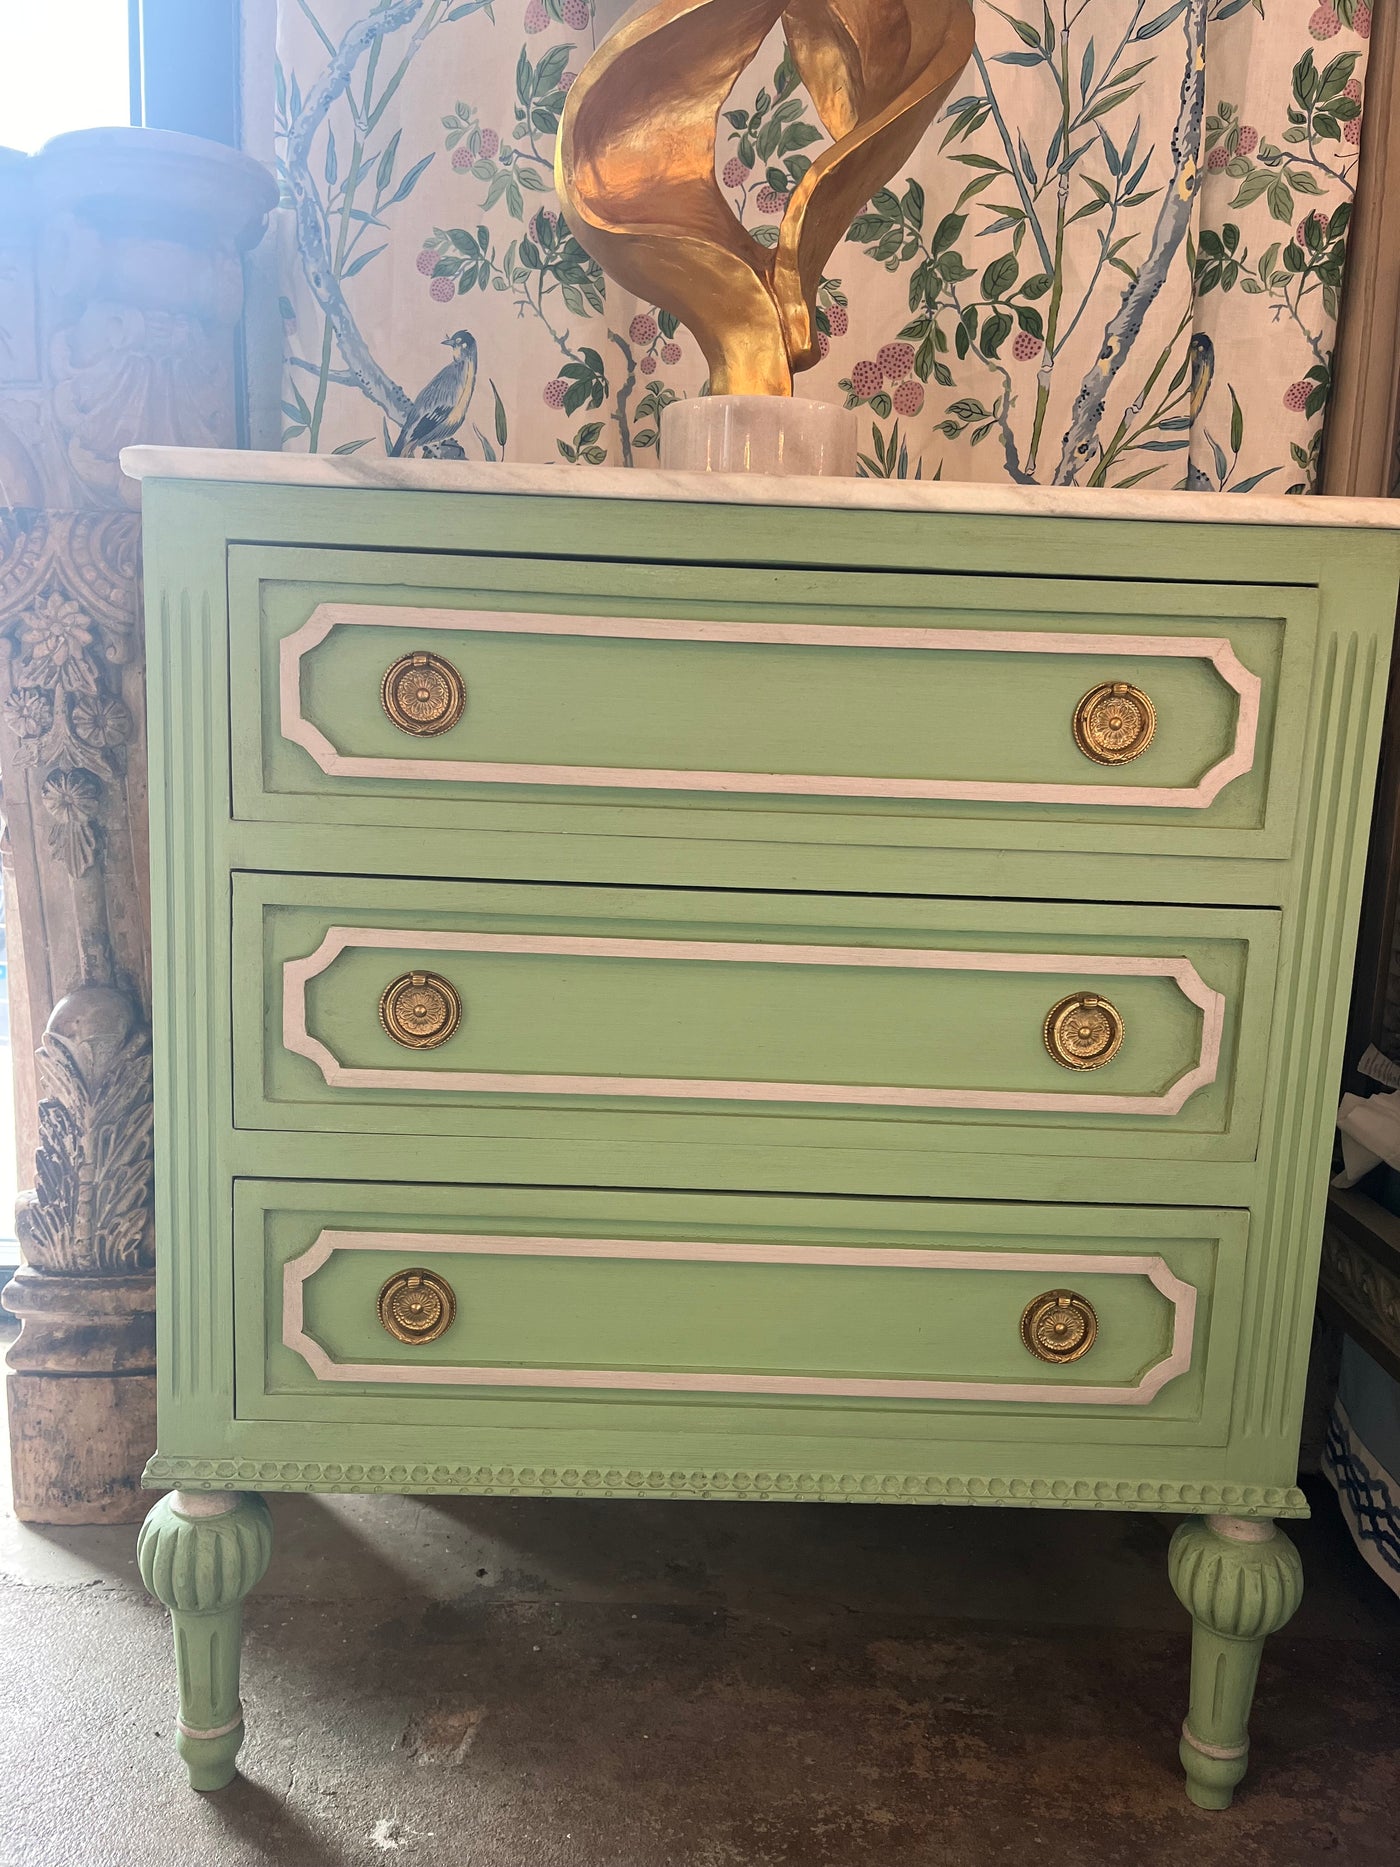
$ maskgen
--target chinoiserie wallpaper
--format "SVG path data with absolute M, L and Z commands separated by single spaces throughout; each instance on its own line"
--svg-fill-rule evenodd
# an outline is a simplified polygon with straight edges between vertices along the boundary
M 798 391 L 859 409 L 862 468 L 869 475 L 1301 492 L 1314 482 L 1361 134 L 1371 5 L 1355 0 L 976 0 L 977 52 L 907 171 L 865 206 L 834 255 L 820 293 L 823 363 L 798 379 Z M 276 155 L 295 226 L 283 276 L 285 446 L 325 451 L 393 448 L 493 460 L 655 465 L 664 405 L 703 389 L 704 363 L 684 327 L 610 285 L 570 235 L 552 190 L 553 145 L 565 95 L 583 60 L 623 10 L 617 0 L 278 0 Z M 734 211 L 759 240 L 772 244 L 787 193 L 825 140 L 776 30 L 722 115 L 716 168 Z M 415 397 L 446 365 L 472 398 L 454 435 L 408 420 Z

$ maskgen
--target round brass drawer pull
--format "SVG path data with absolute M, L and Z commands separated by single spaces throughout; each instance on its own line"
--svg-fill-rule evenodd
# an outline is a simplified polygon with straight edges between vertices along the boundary
M 456 1298 L 446 1280 L 428 1269 L 414 1268 L 397 1273 L 388 1279 L 380 1291 L 377 1306 L 379 1319 L 385 1329 L 398 1341 L 414 1345 L 430 1342 L 444 1334 L 456 1317 Z
M 447 1042 L 458 1028 L 462 1012 L 461 997 L 448 980 L 432 972 L 414 971 L 398 977 L 384 990 L 379 1003 L 379 1016 L 384 1029 L 396 1043 L 411 1049 L 433 1049 Z
M 414 651 L 395 661 L 386 671 L 381 684 L 381 701 L 385 712 L 397 729 L 414 736 L 434 736 L 450 730 L 463 715 L 467 687 L 457 669 L 443 657 L 424 651 Z
M 1093 1306 L 1083 1297 L 1068 1290 L 1056 1290 L 1039 1295 L 1027 1305 L 1021 1317 L 1020 1330 L 1022 1341 L 1029 1353 L 1043 1361 L 1061 1363 L 1077 1360 L 1089 1351 L 1096 1339 L 1098 1324 Z
M 1074 738 L 1081 752 L 1098 764 L 1112 765 L 1129 762 L 1146 751 L 1154 735 L 1157 718 L 1153 704 L 1142 690 L 1125 682 L 1108 682 L 1097 685 L 1082 697 L 1076 708 L 1073 721 Z
M 1046 1047 L 1056 1062 L 1067 1068 L 1079 1070 L 1092 1070 L 1107 1064 L 1117 1053 L 1123 1040 L 1124 1024 L 1121 1015 L 1109 1001 L 1092 993 L 1075 993 L 1062 999 L 1052 1006 L 1045 1019 L 1043 1034 Z

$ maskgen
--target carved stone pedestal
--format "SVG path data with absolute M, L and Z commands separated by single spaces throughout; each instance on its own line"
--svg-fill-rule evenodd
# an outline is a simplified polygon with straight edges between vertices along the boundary
M 130 442 L 228 446 L 236 443 L 234 341 L 243 301 L 241 250 L 258 238 L 276 194 L 269 175 L 249 158 L 194 138 L 132 129 L 82 132 L 57 139 L 32 159 L 0 150 L 0 784 L 23 963 L 10 976 L 17 1028 L 44 1033 L 33 1067 L 17 1058 L 17 1106 L 38 1094 L 32 1186 L 15 1215 L 26 1265 L 0 1296 L 21 1321 L 8 1384 L 16 1510 L 26 1520 L 57 1523 L 135 1521 L 143 1514 L 139 1475 L 154 1441 L 154 1328 L 146 787 L 137 489 L 122 477 L 117 455 Z

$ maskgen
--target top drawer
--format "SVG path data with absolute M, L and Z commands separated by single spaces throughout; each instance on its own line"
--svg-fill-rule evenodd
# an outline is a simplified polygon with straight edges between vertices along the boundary
M 1288 851 L 1317 604 L 1311 588 L 1084 579 L 747 569 L 233 546 L 230 552 L 235 815 L 244 818 L 451 829 L 467 827 L 919 845 L 1280 856 Z

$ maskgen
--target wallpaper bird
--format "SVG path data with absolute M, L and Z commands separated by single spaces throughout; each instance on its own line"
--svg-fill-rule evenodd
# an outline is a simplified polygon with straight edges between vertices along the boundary
M 414 400 L 398 437 L 389 450 L 390 456 L 410 455 L 452 438 L 464 421 L 474 390 L 477 372 L 477 347 L 473 335 L 465 329 L 460 329 L 442 341 L 452 349 L 452 361 L 434 376 Z

